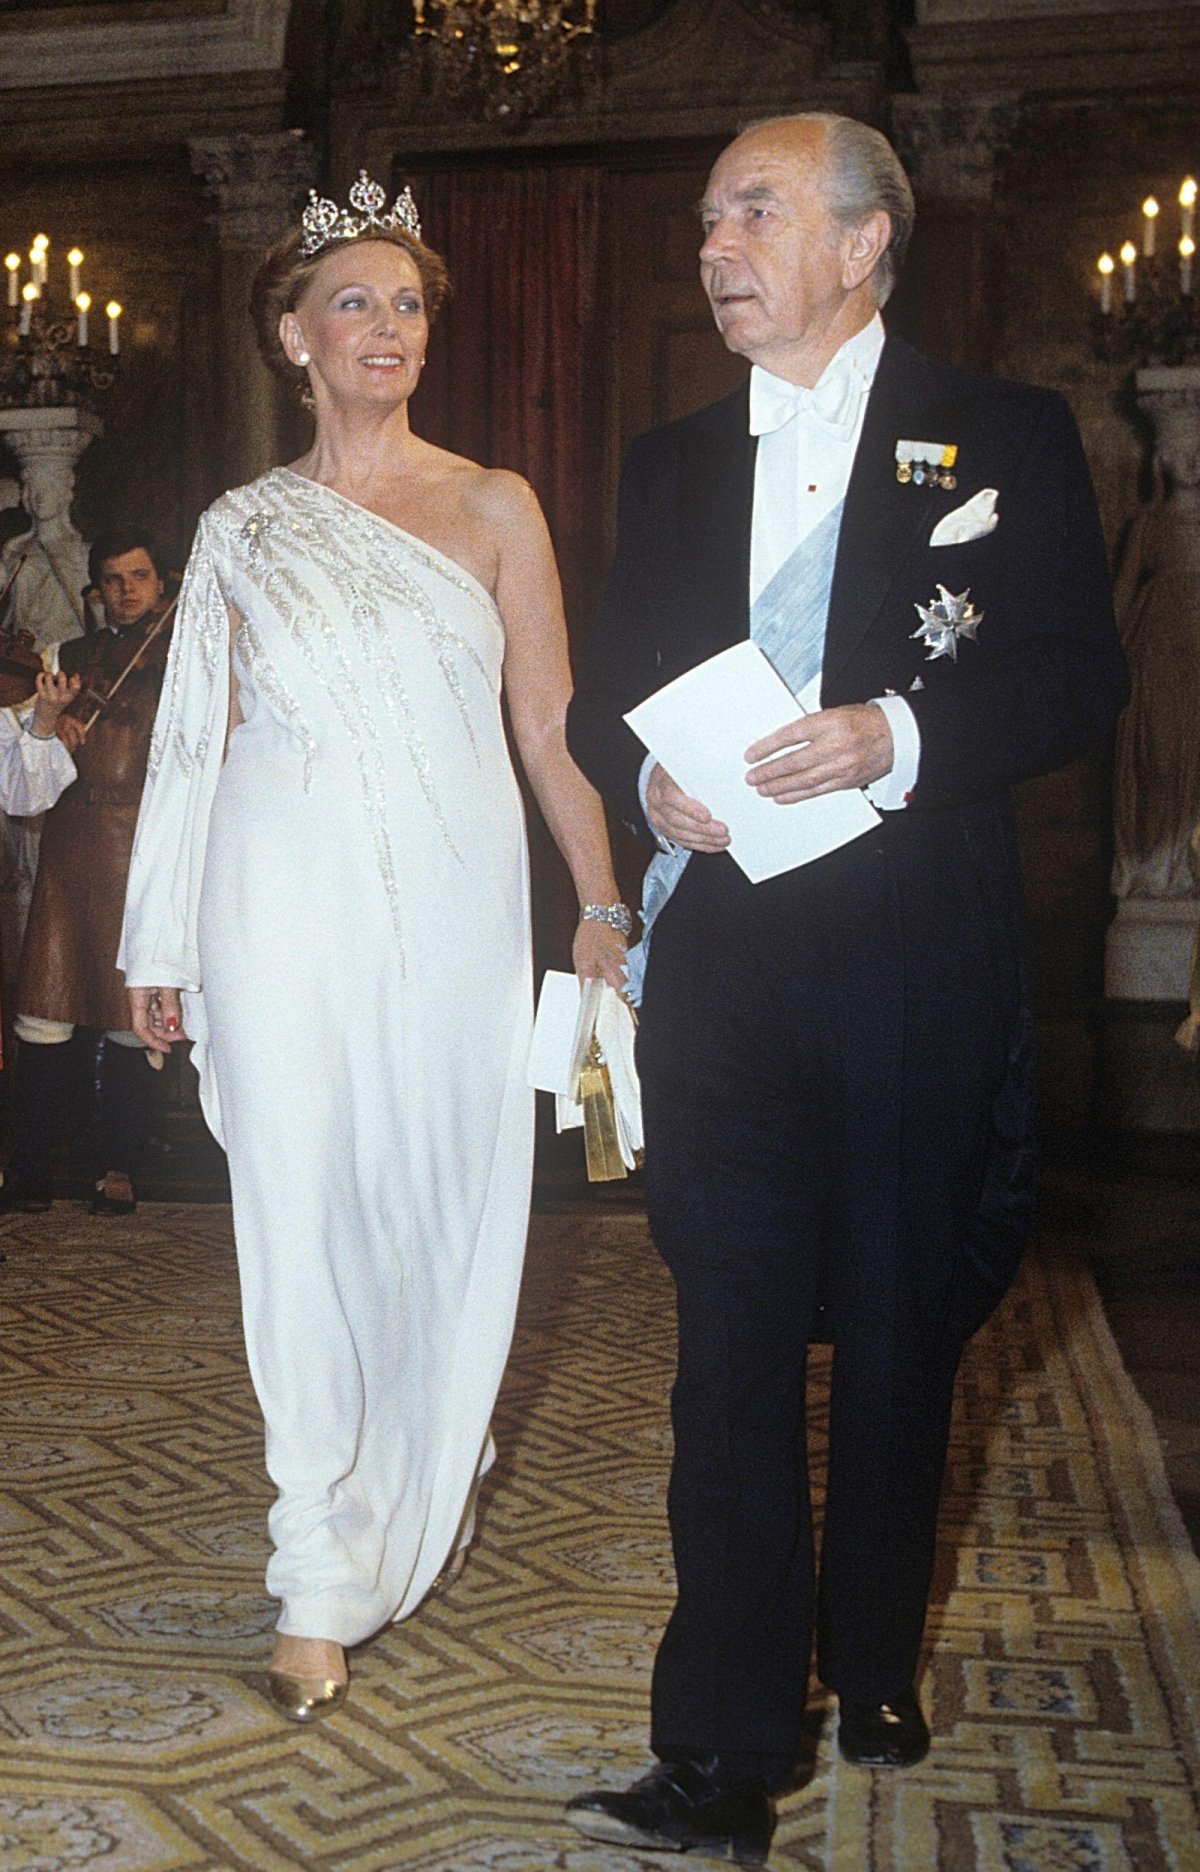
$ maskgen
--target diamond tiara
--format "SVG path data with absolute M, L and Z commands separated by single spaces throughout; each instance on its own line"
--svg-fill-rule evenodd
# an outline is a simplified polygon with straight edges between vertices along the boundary
M 389 232 L 403 230 L 419 240 L 421 236 L 421 225 L 411 190 L 407 185 L 385 214 L 386 193 L 382 185 L 370 180 L 364 168 L 349 192 L 349 209 L 342 209 L 331 199 L 319 197 L 315 190 L 310 190 L 310 201 L 302 216 L 301 258 L 311 258 L 328 245 L 358 238 L 373 229 Z

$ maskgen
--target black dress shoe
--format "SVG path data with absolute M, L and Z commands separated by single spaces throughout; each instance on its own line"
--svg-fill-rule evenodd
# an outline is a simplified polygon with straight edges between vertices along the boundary
M 127 1216 L 135 1212 L 137 1205 L 136 1196 L 129 1178 L 122 1174 L 109 1173 L 97 1183 L 89 1205 L 90 1213 L 95 1216 Z
M 839 1699 L 838 1747 L 844 1759 L 858 1765 L 901 1768 L 914 1765 L 925 1757 L 930 1747 L 930 1733 L 914 1692 L 909 1691 L 889 1703 L 867 1705 Z
M 685 1852 L 692 1850 L 747 1866 L 765 1865 L 774 1823 L 771 1801 L 765 1789 L 757 1784 L 718 1788 L 701 1768 L 689 1761 L 662 1762 L 624 1791 L 595 1791 L 575 1797 L 564 1810 L 567 1822 L 587 1837 L 611 1844 L 654 1850 Z

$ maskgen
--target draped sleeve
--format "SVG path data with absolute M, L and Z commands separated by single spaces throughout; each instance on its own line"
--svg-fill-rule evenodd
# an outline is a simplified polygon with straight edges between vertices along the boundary
M 118 966 L 124 970 L 127 986 L 172 986 L 196 995 L 201 988 L 197 935 L 198 908 L 212 802 L 223 759 L 229 708 L 229 622 L 210 510 L 201 520 L 185 573 L 153 736 L 130 869 Z

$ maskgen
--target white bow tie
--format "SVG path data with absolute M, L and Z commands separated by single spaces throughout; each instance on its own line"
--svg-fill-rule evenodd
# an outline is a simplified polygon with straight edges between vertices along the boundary
M 865 382 L 860 372 L 848 362 L 832 371 L 826 371 L 815 388 L 811 389 L 789 383 L 759 368 L 752 370 L 750 390 L 750 431 L 752 435 L 762 435 L 779 429 L 799 413 L 808 413 L 835 435 L 844 439 L 852 432 L 858 413 Z

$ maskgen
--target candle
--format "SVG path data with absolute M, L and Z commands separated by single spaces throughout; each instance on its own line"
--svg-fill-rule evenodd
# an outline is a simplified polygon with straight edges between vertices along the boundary
M 21 263 L 21 257 L 18 253 L 10 252 L 5 257 L 4 263 L 8 273 L 7 302 L 9 308 L 15 308 L 20 304 L 19 270 Z
M 1191 236 L 1183 235 L 1178 244 L 1180 259 L 1180 273 L 1181 293 L 1186 296 L 1191 294 L 1193 287 L 1192 262 L 1195 251 L 1195 242 Z
M 73 301 L 77 301 L 81 288 L 80 270 L 84 257 L 83 252 L 77 247 L 73 247 L 67 255 L 67 261 L 69 269 L 69 285 L 70 295 Z
M 1100 277 L 1100 310 L 1102 314 L 1110 314 L 1112 309 L 1112 275 L 1114 271 L 1115 263 L 1111 254 L 1105 252 L 1099 258 L 1097 264 Z
M 1124 298 L 1127 305 L 1134 302 L 1136 294 L 1135 266 L 1137 255 L 1135 245 L 1130 241 L 1126 241 L 1121 248 L 1119 254 L 1124 274 Z
M 88 343 L 88 314 L 91 303 L 91 296 L 85 291 L 81 291 L 75 297 L 75 303 L 77 311 L 77 342 L 80 347 L 85 347 Z
M 38 287 L 32 282 L 27 282 L 22 291 L 22 308 L 19 326 L 19 333 L 23 336 L 29 335 L 31 327 L 31 319 L 32 307 L 39 296 Z
M 121 316 L 123 308 L 117 301 L 113 300 L 106 305 L 106 313 L 108 321 L 108 341 L 110 354 L 114 356 L 119 355 L 119 335 L 118 322 Z
M 1187 177 L 1181 185 L 1178 197 L 1181 210 L 1181 235 L 1191 239 L 1194 235 L 1194 212 L 1197 189 L 1195 178 Z
M 1155 256 L 1156 246 L 1155 239 L 1156 229 L 1155 225 L 1159 210 L 1159 204 L 1154 196 L 1148 196 L 1142 204 L 1143 225 L 1142 234 L 1142 252 L 1144 257 L 1149 258 Z
M 49 240 L 45 234 L 39 234 L 35 236 L 30 253 L 30 259 L 33 272 L 33 283 L 40 286 L 45 283 L 47 275 L 47 255 Z

